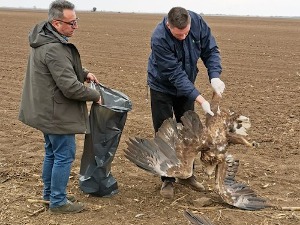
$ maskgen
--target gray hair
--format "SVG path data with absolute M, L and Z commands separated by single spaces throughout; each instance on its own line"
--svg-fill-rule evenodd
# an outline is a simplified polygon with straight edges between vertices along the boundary
M 74 10 L 75 6 L 74 4 L 68 1 L 64 0 L 55 0 L 50 4 L 48 14 L 48 21 L 51 22 L 55 19 L 64 19 L 63 10 L 66 9 Z
M 191 18 L 188 12 L 185 8 L 179 7 L 174 7 L 169 11 L 168 16 L 168 22 L 171 27 L 171 28 L 175 27 L 179 29 L 183 29 L 187 27 L 187 25 L 191 23 Z

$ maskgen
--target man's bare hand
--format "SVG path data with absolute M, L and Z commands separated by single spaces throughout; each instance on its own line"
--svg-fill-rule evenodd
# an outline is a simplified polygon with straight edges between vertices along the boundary
M 96 77 L 93 73 L 88 73 L 87 75 L 86 82 L 89 83 L 92 81 L 93 81 L 97 84 L 99 84 L 99 82 Z
M 96 103 L 100 105 L 102 104 L 102 100 L 101 95 L 99 99 Z

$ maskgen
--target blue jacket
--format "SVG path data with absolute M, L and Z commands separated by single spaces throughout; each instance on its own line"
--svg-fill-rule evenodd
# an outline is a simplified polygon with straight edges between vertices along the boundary
M 164 18 L 162 22 L 158 24 L 153 33 L 151 39 L 151 53 L 148 62 L 148 77 L 147 82 L 151 89 L 176 96 L 185 96 L 194 101 L 200 93 L 195 87 L 194 84 L 198 71 L 197 64 L 198 59 L 201 58 L 208 72 L 209 79 L 215 78 L 219 78 L 222 70 L 220 54 L 215 39 L 212 35 L 210 29 L 201 16 L 191 11 L 189 11 L 191 18 L 191 28 L 188 35 L 185 40 L 181 41 L 177 40 L 171 33 L 166 25 L 167 17 Z

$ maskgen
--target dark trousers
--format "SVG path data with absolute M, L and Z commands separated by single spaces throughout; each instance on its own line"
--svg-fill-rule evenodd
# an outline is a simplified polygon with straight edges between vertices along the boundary
M 189 110 L 194 110 L 194 101 L 188 99 L 187 97 L 181 96 L 180 97 L 167 94 L 150 89 L 151 104 L 151 108 L 153 125 L 155 132 L 156 133 L 162 124 L 166 119 L 175 117 L 177 122 L 181 122 L 180 118 L 183 116 L 184 112 L 188 111 Z M 167 180 L 172 181 L 170 182 L 175 182 L 175 178 L 165 177 L 161 177 L 162 181 Z

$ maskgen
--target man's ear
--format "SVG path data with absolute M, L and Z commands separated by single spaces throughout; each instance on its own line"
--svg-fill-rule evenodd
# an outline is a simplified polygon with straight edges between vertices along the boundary
M 166 25 L 170 30 L 170 26 L 167 20 Z
M 60 21 L 55 20 L 54 19 L 51 23 L 54 28 L 55 26 L 56 30 L 59 26 Z

